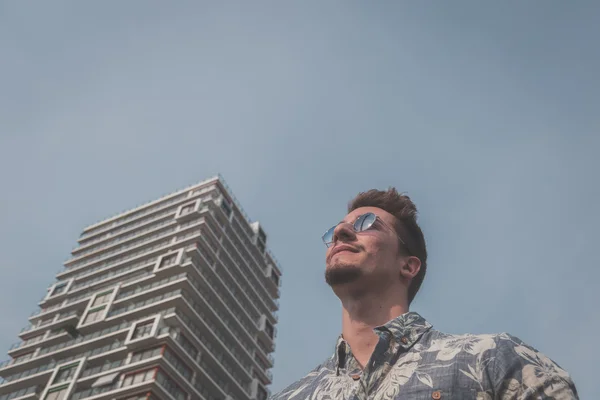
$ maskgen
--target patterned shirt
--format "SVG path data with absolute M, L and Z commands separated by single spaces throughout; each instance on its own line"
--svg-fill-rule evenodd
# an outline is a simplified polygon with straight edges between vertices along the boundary
M 506 333 L 491 335 L 452 335 L 439 332 L 417 313 L 409 312 L 374 330 L 380 338 L 367 365 L 362 369 L 354 357 L 347 342 L 339 337 L 334 355 L 303 378 L 272 397 L 271 400 L 355 400 L 444 399 L 468 400 L 517 399 L 578 399 L 576 389 L 568 373 L 551 360 L 517 338 Z

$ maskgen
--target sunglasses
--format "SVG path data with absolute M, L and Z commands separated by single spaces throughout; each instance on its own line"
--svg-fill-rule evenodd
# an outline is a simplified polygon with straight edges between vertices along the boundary
M 387 227 L 393 231 L 398 237 L 400 241 L 403 245 L 406 245 L 402 238 L 397 234 L 395 229 L 391 228 L 379 217 L 373 213 L 369 212 L 370 213 L 363 214 L 357 217 L 357 218 L 351 225 L 354 231 L 358 233 L 371 229 L 374 225 L 377 220 L 379 220 L 381 224 Z M 322 237 L 323 242 L 325 243 L 326 247 L 331 247 L 334 241 L 334 231 L 338 225 L 346 222 L 341 222 L 328 229 Z

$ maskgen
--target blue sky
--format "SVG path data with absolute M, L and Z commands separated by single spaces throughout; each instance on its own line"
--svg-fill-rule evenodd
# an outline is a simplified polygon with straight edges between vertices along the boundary
M 597 73 L 600 69 L 600 4 L 596 2 L 347 2 L 186 2 L 130 1 L 29 3 L 0 2 L 0 183 L 0 265 L 5 279 L 0 280 L 0 349 L 8 348 L 58 271 L 84 226 L 221 172 L 251 218 L 261 221 L 269 236 L 269 244 L 284 268 L 273 391 L 283 388 L 329 356 L 340 329 L 340 304 L 323 280 L 325 249 L 319 239 L 323 231 L 344 216 L 346 204 L 358 191 L 393 186 L 409 194 L 417 204 L 430 255 L 428 276 L 412 307 L 442 331 L 484 333 L 509 331 L 550 356 L 573 375 L 582 398 L 594 397 L 600 351 L 596 340 L 600 317 L 598 232 L 600 89 Z

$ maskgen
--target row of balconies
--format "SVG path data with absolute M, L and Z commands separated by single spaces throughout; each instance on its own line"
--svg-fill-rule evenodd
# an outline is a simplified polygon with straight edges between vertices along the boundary
M 27 343 L 27 346 L 35 344 L 39 341 L 50 338 L 50 334 L 54 332 L 48 329 L 54 328 L 54 330 L 61 327 L 60 324 L 66 319 L 73 317 L 78 318 L 79 314 L 73 312 L 76 310 L 66 311 L 60 308 L 68 306 L 66 298 L 63 302 L 52 305 L 44 311 L 44 316 L 52 312 L 60 310 L 63 312 L 55 315 L 51 320 L 43 319 L 41 315 L 39 324 L 26 332 L 28 337 L 32 334 L 39 332 L 38 328 L 45 328 L 46 334 L 44 338 Z M 72 281 L 64 284 L 60 283 L 55 286 L 47 298 L 54 298 L 51 300 L 56 300 L 57 298 L 66 296 L 69 292 L 69 285 Z M 259 338 L 264 341 L 269 342 L 266 338 L 271 338 L 271 342 L 276 331 L 270 322 L 269 323 L 264 314 L 261 318 L 266 322 L 261 322 L 265 333 Z M 197 209 L 188 208 L 181 213 L 179 222 L 185 224 L 191 216 L 199 217 L 193 213 L 200 211 Z M 271 279 L 266 282 L 272 282 L 273 286 L 267 285 L 269 288 L 274 287 L 278 291 L 277 285 L 278 281 L 278 276 L 275 272 L 273 279 L 273 273 L 274 269 L 271 265 L 268 269 L 271 273 L 267 276 Z M 225 288 L 229 295 L 235 300 L 238 300 Z M 83 304 L 83 300 L 89 301 L 89 298 L 83 297 L 80 299 Z M 272 361 L 272 357 L 267 355 L 269 360 Z M 263 285 L 263 281 L 259 280 L 259 284 Z M 268 371 L 267 377 L 271 374 Z
M 51 288 L 47 297 L 43 302 L 44 303 L 50 300 L 55 300 L 58 298 L 64 298 L 68 291 L 70 293 L 69 287 L 71 286 L 72 281 L 68 281 L 64 283 L 58 284 Z M 60 304 L 55 304 L 54 306 L 50 306 L 49 308 L 44 310 L 44 314 L 45 313 L 52 310 L 56 308 L 57 309 Z M 117 279 L 121 278 L 120 274 L 116 275 L 112 275 L 113 280 L 117 280 Z M 272 277 L 272 271 L 271 266 L 268 270 Z M 57 293 L 56 287 L 62 288 Z M 99 284 L 104 281 L 98 281 L 95 283 Z M 129 270 L 127 267 L 126 270 L 123 274 Z M 142 266 L 138 268 L 143 269 Z M 275 290 L 279 290 L 276 288 L 275 286 Z M 275 283 L 273 281 L 273 286 Z M 145 264 L 148 265 L 147 262 Z
M 47 296 L 46 300 L 49 300 L 54 297 L 59 296 L 64 293 L 66 293 L 65 289 L 63 289 L 66 283 L 59 283 L 54 286 L 50 291 L 50 296 Z M 269 265 L 268 270 L 268 275 L 271 279 L 272 285 L 266 285 L 274 290 L 274 294 L 278 294 L 279 290 L 277 287 L 278 279 L 273 279 L 274 276 L 278 276 L 274 271 L 273 267 Z M 185 215 L 188 215 L 194 212 L 198 212 L 199 211 L 198 207 L 192 210 Z M 258 280 L 261 285 L 264 283 Z
M 95 236 L 101 233 L 109 232 L 118 229 L 117 226 L 121 226 L 125 225 L 129 226 L 132 224 L 127 224 L 128 222 L 138 218 L 142 218 L 148 215 L 154 214 L 158 211 L 161 211 L 174 204 L 180 202 L 185 202 L 189 197 L 198 196 L 211 191 L 217 187 L 211 183 L 216 179 L 212 179 L 202 183 L 210 186 L 193 189 L 186 193 L 182 193 L 162 202 L 161 199 L 151 202 L 156 204 L 137 211 L 132 210 L 132 211 L 120 218 L 114 218 L 112 222 L 103 224 L 101 223 L 97 224 L 84 230 L 79 240 L 80 244 L 82 242 L 89 243 L 88 238 Z
M 143 265 L 147 265 L 145 260 L 153 253 L 158 255 L 176 246 L 186 245 L 181 242 L 194 242 L 189 237 L 181 238 L 185 235 L 184 231 L 192 231 L 192 228 L 202 225 L 203 221 L 199 221 L 197 225 L 190 226 L 183 230 L 178 231 L 178 235 L 167 235 L 168 239 L 164 239 L 160 242 L 149 247 L 145 247 L 141 250 L 135 251 L 132 255 L 133 249 L 131 252 L 127 252 L 128 256 L 123 260 L 118 260 L 107 265 L 103 265 L 100 269 L 109 271 L 113 267 L 119 264 L 135 260 L 141 258 L 140 263 Z M 67 287 L 66 291 L 55 294 L 54 292 L 57 285 L 61 285 L 65 282 L 59 282 L 52 286 L 47 295 L 42 301 L 40 305 L 46 306 L 47 304 L 64 298 L 67 293 L 71 294 L 69 287 Z M 93 272 L 95 267 L 91 267 L 89 272 Z M 72 281 L 72 278 L 66 282 Z
M 82 259 L 86 256 L 92 253 L 98 253 L 103 251 L 114 245 L 124 245 L 134 239 L 141 239 L 144 235 L 163 228 L 168 225 L 172 225 L 175 221 L 172 214 L 177 210 L 172 210 L 164 213 L 158 214 L 148 221 L 145 227 L 136 229 L 134 228 L 122 233 L 115 237 L 115 231 L 111 237 L 113 238 L 105 242 L 73 253 L 73 257 L 66 261 L 71 262 Z
M 273 335 L 273 331 L 268 328 L 270 326 L 267 320 L 263 317 L 262 323 L 264 327 L 260 329 L 266 329 L 269 333 L 269 335 Z M 80 322 L 79 326 L 78 327 L 79 331 L 85 331 L 87 327 L 86 326 L 83 322 Z M 88 305 L 87 309 L 84 314 L 85 315 L 89 313 L 90 309 L 94 303 L 94 300 L 93 300 L 89 302 L 89 307 Z M 265 339 L 265 338 L 269 336 L 261 335 L 263 336 L 259 336 L 261 340 L 265 341 Z M 216 311 L 215 310 L 214 314 L 217 318 L 222 319 Z M 69 343 L 63 344 L 65 343 L 61 344 L 61 348 L 63 348 Z M 268 356 L 267 355 L 269 361 L 272 362 L 272 357 Z M 265 342 L 271 342 L 272 344 L 272 339 L 269 339 Z M 85 321 L 87 317 L 85 317 L 80 321 Z M 158 287 L 157 287 L 153 289 L 163 289 Z M 122 300 L 124 301 L 129 300 L 129 298 L 125 299 Z M 128 310 L 132 312 L 136 310 Z M 235 335 L 231 336 L 235 339 Z M 138 294 L 143 296 L 143 293 Z M 62 320 L 59 317 L 58 321 Z M 44 343 L 45 345 L 50 344 L 48 343 Z M 145 305 L 145 302 L 141 303 Z M 155 290 L 150 291 L 154 291 L 155 293 Z M 96 325 L 95 322 L 94 325 Z M 163 298 L 162 296 L 161 299 Z M 100 328 L 95 328 L 98 329 Z M 81 341 L 80 339 L 79 342 Z M 34 344 L 36 343 L 31 343 Z
M 50 348 L 46 347 L 43 349 L 43 353 L 55 352 L 55 351 L 72 345 L 73 344 L 81 343 L 85 337 L 83 338 L 71 341 L 71 343 L 67 342 L 60 343 L 60 346 L 54 346 Z M 266 357 L 267 361 L 271 363 L 272 366 L 273 359 L 271 355 L 267 355 Z M 104 334 L 105 333 L 99 332 L 95 332 L 96 336 L 103 336 Z M 272 378 L 267 373 L 266 378 L 269 382 Z M 258 351 L 260 352 L 257 352 L 258 355 L 263 356 L 262 352 Z M 46 345 L 50 343 L 44 343 Z M 262 365 L 258 366 L 262 367 Z
M 156 215 L 156 211 L 160 210 L 164 211 L 173 204 L 179 203 L 181 205 L 195 197 L 199 198 L 203 195 L 211 192 L 218 188 L 222 195 L 216 194 L 216 196 L 211 194 L 202 200 L 206 200 L 210 197 L 220 198 L 220 205 L 223 211 L 228 217 L 233 214 L 233 208 L 229 201 L 236 205 L 237 210 L 247 224 L 250 220 L 239 203 L 222 177 L 210 179 L 200 184 L 200 186 L 196 185 L 186 193 L 182 193 L 165 201 L 154 201 L 154 205 L 138 211 L 133 211 L 129 214 L 115 220 L 109 225 L 99 226 L 95 228 L 87 229 L 82 235 L 82 239 L 89 237 L 92 233 L 96 234 L 100 231 L 105 231 L 112 236 L 125 228 L 130 231 L 132 224 L 127 224 L 128 221 L 152 214 Z M 249 232 L 244 232 L 250 237 L 266 245 L 266 236 L 258 224 L 258 223 L 250 224 L 254 235 Z M 268 256 L 280 271 L 281 267 L 270 251 L 266 251 Z M 143 224 L 145 219 L 140 222 L 136 223 L 136 227 Z M 222 201 L 227 198 L 232 200 Z M 86 241 L 86 245 L 92 242 Z M 173 209 L 171 206 L 171 213 Z
M 164 220 L 156 226 L 155 218 L 153 219 L 149 226 L 140 230 L 130 232 L 118 240 L 114 239 L 108 241 L 105 245 L 89 249 L 84 252 L 77 252 L 75 257 L 65 262 L 65 266 L 72 268 L 86 263 L 81 264 L 85 258 L 87 264 L 102 256 L 106 256 L 106 254 L 115 253 L 132 246 L 125 244 L 129 241 L 139 241 L 144 235 L 161 229 L 164 225 L 169 223 L 169 220 Z M 207 201 L 198 199 L 192 202 L 184 203 L 179 206 L 175 215 L 175 220 L 181 221 L 199 216 L 201 205 Z M 266 246 L 266 235 L 257 222 L 251 225 L 254 232 L 252 241 L 260 247 L 263 254 Z M 219 201 L 221 210 L 229 216 L 231 212 L 227 203 L 222 197 Z M 117 244 L 121 246 L 115 249 L 108 252 L 108 246 Z M 100 254 L 89 260 L 89 255 L 94 252 Z
M 74 304 L 75 306 L 79 306 L 79 310 L 75 309 L 71 310 L 65 315 L 63 313 L 57 314 L 47 323 L 44 323 L 45 320 L 39 320 L 38 325 L 29 330 L 28 334 L 31 334 L 35 332 L 39 332 L 42 328 L 46 329 L 45 335 L 35 336 L 21 343 L 23 344 L 17 346 L 13 345 L 10 351 L 14 354 L 12 350 L 16 350 L 22 347 L 29 346 L 48 338 L 52 332 L 47 328 L 59 328 L 62 326 L 67 326 L 73 323 L 69 317 L 78 318 L 82 311 L 80 306 L 84 304 L 82 301 L 81 304 Z M 164 261 L 170 259 L 170 257 L 163 257 L 162 261 L 158 262 L 155 268 L 158 269 L 164 267 Z M 92 299 L 86 298 L 91 307 L 95 304 L 96 300 L 90 301 Z M 156 287 L 160 281 L 153 281 L 152 286 Z M 179 259 L 181 256 L 181 251 L 172 254 L 179 254 Z M 173 281 L 172 277 L 168 280 Z M 235 299 L 232 295 L 231 299 Z M 124 286 L 123 289 L 127 289 Z M 120 300 L 118 297 L 117 301 Z M 80 330 L 81 326 L 79 326 Z
M 125 341 L 125 346 L 130 349 L 136 348 L 135 342 L 141 342 L 140 338 L 136 337 L 136 333 L 140 328 L 140 324 L 145 321 L 137 321 L 136 323 L 132 324 L 130 328 L 127 328 L 125 332 L 129 332 Z M 155 334 L 150 333 L 158 328 L 158 317 L 152 324 L 152 328 L 148 332 L 148 338 L 153 338 Z M 119 341 L 119 343 L 117 351 L 121 351 L 125 349 L 121 346 Z M 66 362 L 72 362 L 72 356 L 70 359 L 62 360 L 63 364 Z M 89 373 L 85 373 L 82 377 L 87 377 L 94 374 Z M 117 367 L 121 366 L 121 363 L 114 364 L 113 362 L 112 366 Z M 115 348 L 115 345 L 111 345 L 111 350 Z M 182 354 L 188 354 L 184 349 Z M 106 369 L 104 369 L 98 372 L 106 372 Z M 120 335 L 124 331 L 118 331 Z M 268 378 L 271 374 L 266 374 Z M 169 332 L 161 331 L 164 333 L 168 333 Z M 88 344 L 89 347 L 92 344 Z M 38 374 L 39 372 L 42 370 L 38 370 Z M 98 345 L 97 341 L 95 344 Z M 63 351 L 61 354 L 65 352 Z
M 187 219 L 192 218 L 199 217 L 201 213 L 201 209 L 200 208 L 202 203 L 197 199 L 195 202 L 181 205 L 177 211 L 175 219 L 181 222 Z M 266 236 L 257 222 L 251 226 L 255 232 L 253 239 L 254 243 L 263 242 L 266 240 Z M 142 231 L 134 236 L 137 242 L 144 231 Z M 103 250 L 97 257 L 106 257 L 106 250 Z M 78 259 L 76 257 L 65 264 L 67 265 L 74 262 Z M 222 205 L 226 203 L 222 198 L 217 201 Z M 218 207 L 223 213 L 227 212 L 222 207 Z M 147 233 L 151 233 L 161 228 L 157 228 Z M 238 238 L 243 244 L 243 240 L 238 236 Z M 89 263 L 96 260 L 88 260 Z M 125 249 L 129 248 L 126 245 Z M 264 251 L 262 251 L 263 255 L 264 258 Z M 114 250 L 113 253 L 117 253 Z M 238 235 L 237 232 L 234 234 Z M 255 264 L 256 260 L 254 260 Z
M 258 284 L 267 294 L 270 293 L 273 295 L 279 295 L 279 288 L 275 287 L 270 291 L 264 283 L 263 280 L 258 277 L 248 261 L 244 260 L 238 247 L 240 246 L 235 246 L 228 234 L 222 229 L 218 223 L 214 224 L 214 225 L 219 227 L 222 231 L 222 237 L 220 250 L 225 251 L 230 259 L 234 262 L 240 273 L 240 277 L 244 277 L 244 273 L 238 265 L 237 258 L 248 268 L 245 269 L 250 270 L 252 276 Z M 278 301 L 269 296 L 266 296 L 274 306 L 274 308 L 278 308 Z M 233 229 L 232 232 L 245 249 L 245 244 Z M 265 297 L 258 295 L 255 288 L 251 285 L 248 286 L 255 292 L 257 297 L 261 299 Z M 217 237 L 213 229 L 208 225 L 207 225 L 210 232 L 215 238 Z M 236 253 L 240 257 L 234 257 L 228 249 L 229 248 Z M 258 266 L 257 262 L 253 258 L 250 252 L 247 252 L 255 263 L 254 265 Z M 258 268 L 262 273 L 262 274 L 266 276 L 266 270 Z M 227 243 L 223 243 L 226 239 Z M 268 273 L 272 273 L 270 269 Z

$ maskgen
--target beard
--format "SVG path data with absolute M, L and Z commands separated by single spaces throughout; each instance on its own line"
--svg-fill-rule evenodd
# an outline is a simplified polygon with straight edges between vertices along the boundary
M 326 269 L 325 274 L 325 282 L 331 286 L 345 284 L 353 282 L 359 279 L 362 275 L 362 270 L 357 266 L 353 264 L 338 264 Z

